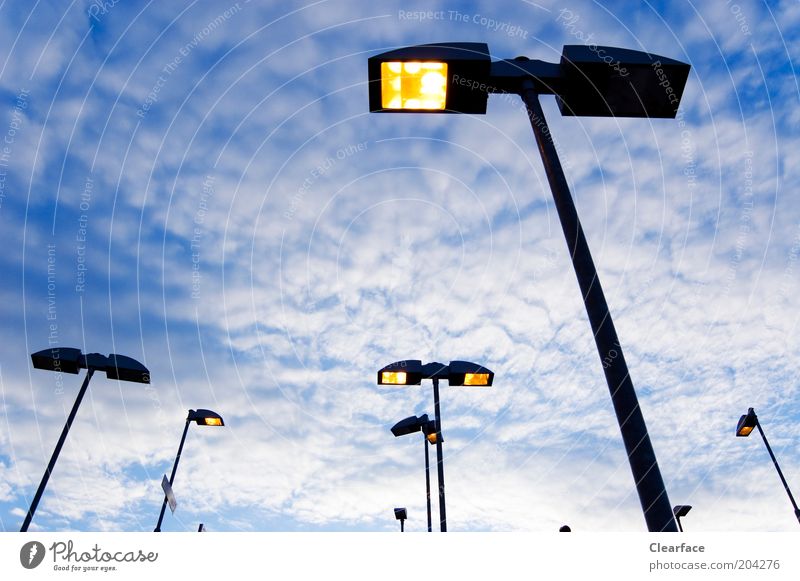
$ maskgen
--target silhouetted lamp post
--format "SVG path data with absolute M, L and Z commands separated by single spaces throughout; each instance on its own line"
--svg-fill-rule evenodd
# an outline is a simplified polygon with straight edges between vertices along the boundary
M 681 523 L 680 519 L 688 514 L 692 507 L 691 505 L 676 505 L 673 509 L 673 513 L 675 517 L 676 521 L 678 527 L 680 532 L 684 532 Z
M 379 385 L 420 385 L 422 379 L 431 379 L 433 384 L 435 420 L 435 440 L 437 455 L 437 469 L 439 492 L 440 532 L 447 532 L 445 501 L 445 494 L 440 407 L 439 398 L 439 379 L 446 379 L 450 386 L 491 386 L 493 381 L 494 373 L 478 364 L 464 361 L 453 361 L 448 365 L 435 362 L 424 364 L 419 360 L 404 360 L 390 364 L 378 371 L 377 381 Z
M 402 48 L 368 58 L 370 112 L 395 113 L 462 113 L 485 114 L 489 93 L 516 93 L 523 99 L 543 162 L 604 371 L 646 522 L 650 531 L 678 532 L 669 500 L 619 341 L 556 149 L 539 101 L 540 94 L 555 94 L 562 116 L 675 118 L 690 68 L 688 64 L 643 52 L 611 47 L 575 45 L 563 46 L 560 62 L 552 63 L 522 57 L 492 62 L 487 45 L 482 43 L 441 43 Z
M 793 507 L 796 518 L 800 523 L 800 510 L 792 494 L 788 484 L 782 472 L 774 454 L 753 408 L 751 406 L 746 414 L 741 416 L 737 425 L 736 434 L 737 437 L 748 437 L 754 428 L 758 428 L 770 456 L 777 471 L 781 481 Z
M 190 410 L 186 419 L 185 425 L 169 481 L 170 487 L 174 482 L 174 480 L 184 444 L 190 423 L 194 422 L 199 425 L 208 426 L 225 426 L 221 416 L 215 412 L 205 409 Z M 161 532 L 161 526 L 168 500 L 167 496 L 165 495 L 156 527 L 153 532 Z
M 427 511 L 427 520 L 428 532 L 432 532 L 431 494 L 430 489 L 429 458 L 429 452 L 428 447 L 430 443 L 436 444 L 437 440 L 436 427 L 435 422 L 428 419 L 427 413 L 420 416 L 412 416 L 404 419 L 397 423 L 391 428 L 391 433 L 396 437 L 418 432 L 422 432 L 424 436 L 424 448 L 425 468 Z
M 21 528 L 20 532 L 27 531 L 69 431 L 88 386 L 91 378 L 96 370 L 105 372 L 107 378 L 140 383 L 150 383 L 150 373 L 146 367 L 132 358 L 115 354 L 105 356 L 98 353 L 84 354 L 78 348 L 52 348 L 33 353 L 31 357 L 34 368 L 64 373 L 78 374 L 80 369 L 86 369 L 87 373 L 66 422 Z
M 395 518 L 400 521 L 401 528 L 401 532 L 404 532 L 404 522 L 407 518 L 407 512 L 406 508 L 394 508 Z

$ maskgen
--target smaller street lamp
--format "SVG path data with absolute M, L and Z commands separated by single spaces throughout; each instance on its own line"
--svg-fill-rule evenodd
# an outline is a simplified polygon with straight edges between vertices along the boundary
M 736 432 L 736 437 L 749 437 L 754 428 L 758 428 L 766 447 L 788 496 L 793 507 L 796 518 L 800 523 L 800 510 L 792 494 L 788 484 L 782 472 L 754 410 L 751 406 L 746 414 L 741 416 L 737 425 Z
M 678 526 L 680 532 L 684 532 L 682 526 L 680 519 L 688 514 L 692 507 L 691 505 L 676 505 L 673 509 L 673 513 Z
M 173 483 L 190 423 L 194 422 L 199 425 L 223 427 L 224 423 L 222 417 L 215 412 L 205 409 L 200 409 L 194 410 L 190 409 L 187 416 L 183 432 L 169 481 L 170 487 Z M 153 532 L 161 532 L 161 527 L 168 499 L 165 495 L 156 527 Z
M 116 354 L 105 356 L 98 353 L 83 354 L 80 349 L 55 347 L 34 353 L 30 356 L 34 368 L 62 373 L 78 374 L 80 369 L 86 369 L 87 373 L 66 422 L 21 528 L 19 532 L 27 532 L 48 481 L 89 384 L 95 371 L 102 371 L 106 373 L 107 379 L 150 384 L 150 372 L 144 365 L 132 358 Z
M 412 416 L 404 419 L 394 425 L 390 430 L 396 438 L 397 437 L 422 431 L 424 439 L 425 474 L 426 482 L 427 516 L 428 532 L 432 532 L 431 496 L 430 489 L 429 450 L 428 451 L 429 444 L 436 444 L 437 440 L 436 426 L 434 421 L 428 419 L 427 413 L 420 416 Z
M 401 532 L 404 532 L 404 522 L 407 518 L 407 511 L 405 507 L 401 508 L 394 508 L 395 518 L 400 521 L 401 527 Z
M 435 423 L 435 440 L 428 440 L 436 444 L 437 456 L 437 469 L 439 492 L 440 532 L 447 532 L 445 500 L 445 492 L 440 408 L 439 399 L 439 380 L 447 379 L 450 386 L 492 386 L 494 373 L 478 364 L 464 361 L 451 361 L 449 365 L 436 362 L 422 364 L 421 360 L 402 360 L 388 365 L 379 370 L 377 374 L 377 385 L 420 385 L 423 379 L 431 379 L 433 384 Z

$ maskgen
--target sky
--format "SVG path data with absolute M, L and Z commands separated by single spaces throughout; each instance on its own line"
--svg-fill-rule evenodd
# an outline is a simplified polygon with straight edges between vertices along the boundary
M 407 531 L 426 530 L 422 436 L 393 437 L 388 428 L 404 417 L 434 412 L 430 382 L 403 388 L 376 386 L 376 371 L 393 360 L 475 361 L 496 373 L 491 388 L 441 386 L 448 526 L 451 531 L 556 531 L 564 523 L 576 531 L 645 531 L 646 527 L 602 370 L 530 125 L 518 98 L 490 97 L 486 115 L 370 115 L 367 96 L 367 57 L 398 47 L 435 42 L 486 42 L 495 60 L 523 56 L 558 63 L 563 45 L 620 46 L 680 60 L 692 66 L 676 119 L 562 118 L 552 95 L 541 98 L 608 301 L 671 502 L 695 507 L 682 523 L 690 531 L 796 531 L 797 521 L 760 437 L 735 438 L 737 418 L 754 407 L 789 483 L 800 495 L 800 332 L 800 220 L 797 128 L 800 124 L 800 5 L 797 1 L 541 2 L 300 2 L 95 0 L 66 2 L 0 2 L 0 407 L 0 531 L 18 531 L 84 377 L 32 369 L 30 353 L 54 346 L 131 356 L 150 368 L 152 384 L 123 383 L 95 374 L 30 528 L 41 531 L 152 531 L 163 499 L 160 480 L 170 472 L 188 409 L 208 408 L 223 416 L 225 428 L 190 426 L 174 485 L 178 508 L 164 517 L 163 531 L 261 531 L 395 531 L 393 507 L 408 507 Z

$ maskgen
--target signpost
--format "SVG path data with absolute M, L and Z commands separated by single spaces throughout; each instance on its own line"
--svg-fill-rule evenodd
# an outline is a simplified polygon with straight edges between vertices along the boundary
M 170 483 L 166 475 L 164 475 L 161 484 L 163 490 L 166 496 L 171 512 L 174 514 L 177 505 L 177 501 Z

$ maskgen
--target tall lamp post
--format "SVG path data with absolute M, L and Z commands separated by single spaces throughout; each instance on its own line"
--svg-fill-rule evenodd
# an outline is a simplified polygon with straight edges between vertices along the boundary
M 447 532 L 445 500 L 445 493 L 440 406 L 439 399 L 439 380 L 446 379 L 450 386 L 491 386 L 493 381 L 494 373 L 478 364 L 464 361 L 451 361 L 449 365 L 435 362 L 424 364 L 419 360 L 403 360 L 388 365 L 378 371 L 378 385 L 420 385 L 422 379 L 431 379 L 433 384 L 435 420 L 435 438 L 437 457 L 438 494 L 440 518 L 440 532 Z
M 436 425 L 434 421 L 429 420 L 426 413 L 421 416 L 412 416 L 398 422 L 391 428 L 392 434 L 396 437 L 418 432 L 422 432 L 424 436 L 424 448 L 425 468 L 427 511 L 427 520 L 428 532 L 432 532 L 432 517 L 431 504 L 430 481 L 429 458 L 429 443 L 437 443 Z
M 140 383 L 150 383 L 150 372 L 145 366 L 130 357 L 114 354 L 105 356 L 98 353 L 84 354 L 78 348 L 52 348 L 33 353 L 31 357 L 34 368 L 62 373 L 78 374 L 80 369 L 86 369 L 87 373 L 66 422 L 21 528 L 19 532 L 27 532 L 33 517 L 53 470 L 68 433 L 93 375 L 96 370 L 105 372 L 107 378 Z
M 213 426 L 225 426 L 221 416 L 215 412 L 205 409 L 199 409 L 195 410 L 189 409 L 176 457 L 173 466 L 169 482 L 170 488 L 174 482 L 175 476 L 190 423 L 195 421 L 198 425 Z M 168 497 L 165 495 L 154 532 L 161 532 L 161 527 L 168 500 Z
M 691 66 L 674 60 L 643 52 L 611 47 L 574 45 L 563 47 L 560 63 L 552 63 L 520 57 L 512 60 L 491 61 L 487 45 L 482 43 L 441 43 L 402 48 L 372 57 L 368 61 L 370 111 L 393 113 L 460 113 L 485 114 L 489 92 L 518 94 L 525 104 L 555 203 L 603 368 L 647 526 L 650 531 L 678 532 L 661 474 L 623 353 L 552 137 L 539 102 L 539 94 L 554 94 L 563 116 L 674 118 Z
M 754 410 L 751 406 L 746 414 L 741 416 L 737 425 L 736 434 L 737 437 L 748 437 L 754 428 L 758 428 L 770 456 L 777 471 L 781 481 L 793 507 L 795 516 L 800 523 L 800 510 L 792 494 L 788 484 L 783 474 Z

